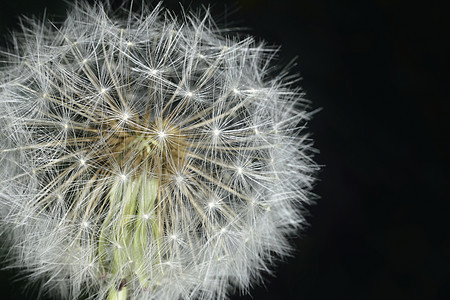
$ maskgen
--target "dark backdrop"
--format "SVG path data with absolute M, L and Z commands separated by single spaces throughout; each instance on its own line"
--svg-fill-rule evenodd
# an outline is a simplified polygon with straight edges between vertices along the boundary
M 324 166 L 314 191 L 322 198 L 311 208 L 310 227 L 294 241 L 296 248 L 295 256 L 278 265 L 273 276 L 267 276 L 265 287 L 256 287 L 251 291 L 254 299 L 449 299 L 450 237 L 448 233 L 449 172 L 449 114 L 450 110 L 448 61 L 449 47 L 444 44 L 449 36 L 449 20 L 447 11 L 438 2 L 424 1 L 419 5 L 409 1 L 385 0 L 358 1 L 332 0 L 232 0 L 214 3 L 213 10 L 224 23 L 250 28 L 247 32 L 260 37 L 272 44 L 283 45 L 280 58 L 283 63 L 297 56 L 298 65 L 292 71 L 302 73 L 302 85 L 315 108 L 323 108 L 309 125 L 320 153 L 315 160 Z M 48 14 L 63 16 L 66 5 L 61 1 L 14 0 L 1 2 L 0 27 L 3 36 L 10 28 L 17 28 L 17 14 L 41 13 L 46 6 Z M 14 273 L 3 271 L 0 276 L 0 292 L 7 299 L 36 299 L 36 294 L 21 295 L 22 284 L 11 281 Z M 178 10 L 178 1 L 164 1 L 168 7 Z M 253 299 L 249 296 L 237 296 L 232 299 Z M 191 1 L 194 7 L 207 1 Z M 181 1 L 186 7 L 191 2 Z

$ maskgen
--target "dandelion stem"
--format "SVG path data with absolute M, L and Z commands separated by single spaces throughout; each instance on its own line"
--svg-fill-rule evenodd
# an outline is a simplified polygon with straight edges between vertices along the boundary
M 104 275 L 110 271 L 114 277 L 121 278 L 126 281 L 128 280 L 131 272 L 135 274 L 143 288 L 148 288 L 148 275 L 146 270 L 140 267 L 145 261 L 145 249 L 152 236 L 159 249 L 158 240 L 160 237 L 158 227 L 151 216 L 154 212 L 159 186 L 159 180 L 148 175 L 146 171 L 137 177 L 128 181 L 117 179 L 110 191 L 109 195 L 110 207 L 108 217 L 104 220 L 101 231 L 98 248 L 99 254 L 102 259 L 101 264 Z M 115 285 L 110 288 L 108 299 L 126 299 L 126 291 L 118 290 Z M 109 247 L 114 247 L 112 260 L 108 261 L 105 253 Z M 131 266 L 131 270 L 125 266 Z
M 127 287 L 123 287 L 119 290 L 115 289 L 115 288 L 110 290 L 108 296 L 107 300 L 126 300 L 127 298 Z

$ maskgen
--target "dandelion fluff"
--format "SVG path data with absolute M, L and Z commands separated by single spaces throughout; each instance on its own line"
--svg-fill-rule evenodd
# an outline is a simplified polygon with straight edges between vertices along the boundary
M 57 25 L 29 20 L 21 33 L 14 34 L 10 50 L 5 51 L 0 74 L 0 212 L 3 238 L 10 242 L 9 265 L 24 269 L 30 280 L 38 282 L 44 291 L 59 299 L 75 299 L 85 294 L 92 299 L 225 299 L 236 289 L 247 291 L 251 284 L 261 280 L 261 272 L 269 271 L 274 260 L 289 253 L 288 238 L 304 226 L 304 205 L 310 202 L 316 166 L 312 160 L 311 141 L 303 130 L 310 116 L 300 90 L 294 87 L 296 79 L 283 70 L 272 68 L 272 60 L 277 52 L 250 38 L 230 38 L 214 24 L 207 10 L 201 14 L 190 14 L 178 19 L 160 6 L 137 13 L 114 14 L 100 5 L 91 6 L 80 2 L 74 6 L 63 24 Z

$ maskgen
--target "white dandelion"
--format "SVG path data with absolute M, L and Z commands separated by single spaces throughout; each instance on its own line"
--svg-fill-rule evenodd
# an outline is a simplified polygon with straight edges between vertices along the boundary
M 311 115 L 300 89 L 294 87 L 297 80 L 286 71 L 273 68 L 272 61 L 277 51 L 249 38 L 230 38 L 214 24 L 208 12 L 186 15 L 180 20 L 159 6 L 136 13 L 114 14 L 100 5 L 91 6 L 80 2 L 74 6 L 64 23 L 60 25 L 30 20 L 21 33 L 15 33 L 10 49 L 5 52 L 0 74 L 0 212 L 3 237 L 10 242 L 10 266 L 24 268 L 30 280 L 41 282 L 42 289 L 61 299 L 74 299 L 86 294 L 91 299 L 226 299 L 235 288 L 246 292 L 251 284 L 261 279 L 261 273 L 270 270 L 272 261 L 289 253 L 288 238 L 304 226 L 304 205 L 310 202 L 316 166 L 312 160 L 312 143 L 304 129 Z

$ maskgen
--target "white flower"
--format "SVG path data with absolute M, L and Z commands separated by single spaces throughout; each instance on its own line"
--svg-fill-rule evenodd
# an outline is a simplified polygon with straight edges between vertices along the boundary
M 310 116 L 300 90 L 293 87 L 295 80 L 287 73 L 272 68 L 271 60 L 277 52 L 248 38 L 241 40 L 225 37 L 225 32 L 215 26 L 207 10 L 203 16 L 186 14 L 181 22 L 160 7 L 140 13 L 126 12 L 124 19 L 105 10 L 101 7 L 78 3 L 61 26 L 31 21 L 14 39 L 0 71 L 0 204 L 2 233 L 10 242 L 13 266 L 24 267 L 31 280 L 40 281 L 43 289 L 60 298 L 74 299 L 85 293 L 94 299 L 223 299 L 236 288 L 246 291 L 252 282 L 260 280 L 260 272 L 269 270 L 272 260 L 289 252 L 288 237 L 304 226 L 303 205 L 310 201 L 316 166 L 311 158 L 311 141 L 303 131 Z

